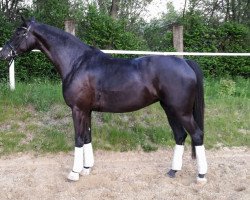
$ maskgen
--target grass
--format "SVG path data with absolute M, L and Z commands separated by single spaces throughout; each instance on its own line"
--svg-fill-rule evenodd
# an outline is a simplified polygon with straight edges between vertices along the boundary
M 209 147 L 224 146 L 250 146 L 250 83 L 249 79 L 236 78 L 235 80 L 219 79 L 221 80 L 207 80 L 206 85 L 206 103 L 207 107 L 206 112 L 206 143 Z
M 53 83 L 46 81 L 42 82 L 36 82 L 27 84 L 23 83 L 18 83 L 17 82 L 15 91 L 10 91 L 6 84 L 1 83 L 1 90 L 0 92 L 1 96 L 0 103 L 1 105 L 5 104 L 20 107 L 31 105 L 38 111 L 47 111 L 51 108 L 50 107 L 52 104 L 63 103 L 63 98 L 61 92 L 61 88 L 59 83 Z
M 18 82 L 15 91 L 10 91 L 5 83 L 0 83 L 0 155 L 4 155 L 17 152 L 24 152 L 31 151 L 40 153 L 68 151 L 73 149 L 74 145 L 74 139 L 73 126 L 70 109 L 66 106 L 62 97 L 60 83 L 52 83 L 48 81 L 42 81 L 27 84 Z M 249 79 L 238 78 L 210 79 L 205 79 L 205 99 L 206 103 L 205 124 L 205 144 L 207 148 L 217 148 L 223 146 L 250 146 L 250 83 Z M 93 144 L 95 149 L 100 149 L 120 151 L 138 150 L 151 151 L 174 145 L 174 140 L 164 112 L 159 104 L 157 103 L 148 107 L 135 112 L 122 114 L 100 113 L 94 112 L 92 116 L 92 126 Z M 189 137 L 186 143 L 190 143 Z

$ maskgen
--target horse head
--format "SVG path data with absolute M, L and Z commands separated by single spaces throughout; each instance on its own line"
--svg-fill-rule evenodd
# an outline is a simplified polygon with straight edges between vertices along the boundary
M 0 52 L 0 59 L 6 60 L 9 61 L 13 60 L 16 56 L 29 51 L 33 49 L 35 45 L 35 37 L 31 34 L 32 28 L 35 22 L 34 18 L 33 18 L 29 20 L 25 20 L 22 16 L 22 22 L 21 26 L 18 27 L 9 41 L 5 44 L 3 48 Z

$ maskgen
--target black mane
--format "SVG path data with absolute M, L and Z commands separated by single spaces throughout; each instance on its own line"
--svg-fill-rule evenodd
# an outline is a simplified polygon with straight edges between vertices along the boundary
M 68 45 L 70 46 L 77 45 L 78 47 L 82 46 L 84 48 L 96 53 L 102 53 L 103 55 L 103 52 L 97 48 L 94 47 L 86 44 L 80 40 L 80 39 L 73 35 L 61 29 L 48 25 L 40 23 L 36 23 L 36 30 L 40 33 L 47 35 L 48 35 L 49 38 L 46 39 L 52 40 L 58 44 L 62 43 L 63 45 L 68 46 Z

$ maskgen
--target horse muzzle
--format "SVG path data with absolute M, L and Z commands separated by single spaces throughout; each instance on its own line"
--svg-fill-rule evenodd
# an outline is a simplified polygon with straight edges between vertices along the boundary
M 12 52 L 13 51 L 6 49 L 8 50 L 4 50 L 4 49 L 0 51 L 0 59 L 3 60 L 9 61 L 13 59 L 15 57 Z
M 3 59 L 2 51 L 0 51 L 0 59 Z

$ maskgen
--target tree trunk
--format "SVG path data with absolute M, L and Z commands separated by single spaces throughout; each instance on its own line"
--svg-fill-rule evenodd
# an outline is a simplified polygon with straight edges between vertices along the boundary
M 113 19 L 117 19 L 119 7 L 119 0 L 112 0 L 112 3 L 110 11 L 110 15 Z
M 183 19 L 184 19 L 186 7 L 187 0 L 185 0 L 183 11 Z
M 226 22 L 230 20 L 230 4 L 229 0 L 226 0 L 226 9 L 225 20 Z
M 210 21 L 212 18 L 213 20 L 214 14 L 218 8 L 217 9 L 218 5 L 218 0 L 217 0 L 213 2 L 213 7 L 211 11 L 210 17 Z
M 236 7 L 235 0 L 231 0 L 231 5 L 232 19 L 234 21 L 236 21 Z

